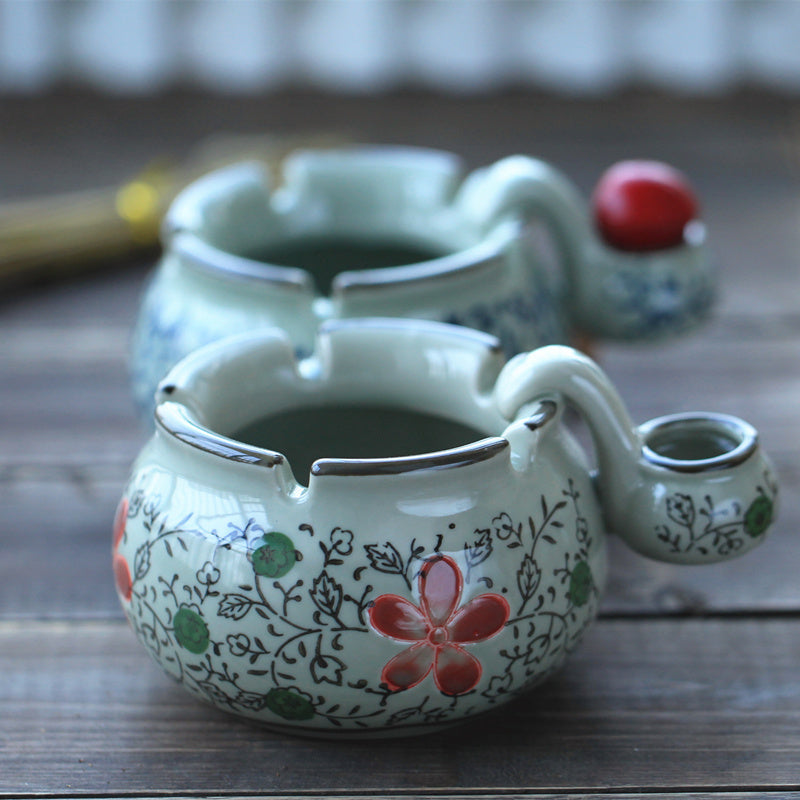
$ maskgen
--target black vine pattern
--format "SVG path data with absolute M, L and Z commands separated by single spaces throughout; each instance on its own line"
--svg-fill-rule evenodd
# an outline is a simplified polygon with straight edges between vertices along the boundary
M 768 470 L 764 474 L 762 484 L 757 485 L 755 497 L 745 506 L 737 500 L 729 500 L 723 503 L 716 503 L 710 495 L 695 497 L 689 494 L 676 492 L 666 497 L 664 501 L 669 524 L 659 525 L 656 529 L 657 538 L 664 543 L 670 553 L 677 554 L 695 553 L 704 556 L 729 556 L 742 549 L 749 540 L 763 536 L 771 524 L 778 490 L 777 484 Z
M 561 316 L 558 299 L 550 286 L 539 275 L 532 275 L 527 285 L 510 295 L 497 299 L 476 303 L 465 309 L 451 312 L 444 317 L 445 322 L 483 331 L 497 336 L 501 343 L 505 354 L 509 357 L 534 347 L 564 341 L 564 321 Z
M 713 300 L 713 291 L 702 283 L 691 282 L 687 284 L 670 275 L 648 272 L 640 263 L 631 268 L 620 271 L 611 276 L 607 284 L 607 293 L 603 300 L 615 314 L 616 319 L 627 321 L 622 332 L 628 338 L 653 338 L 665 333 L 687 329 L 700 320 L 707 314 Z
M 292 531 L 272 531 L 256 519 L 211 526 L 192 513 L 172 515 L 159 496 L 131 485 L 116 556 L 133 564 L 126 593 L 120 592 L 126 614 L 139 639 L 162 666 L 195 694 L 220 707 L 270 723 L 353 730 L 452 721 L 488 707 L 530 687 L 554 670 L 576 643 L 597 612 L 599 590 L 591 570 L 600 546 L 581 512 L 581 497 L 570 479 L 556 497 L 537 496 L 529 516 L 519 520 L 503 510 L 472 531 L 457 548 L 458 526 L 450 520 L 427 544 L 412 537 L 405 548 L 388 541 L 373 541 L 342 526 L 322 531 L 305 522 Z M 466 592 L 498 591 L 508 600 L 512 615 L 497 638 L 472 651 L 484 666 L 477 688 L 459 696 L 444 695 L 428 680 L 406 691 L 393 691 L 380 681 L 380 666 L 397 651 L 369 625 L 367 610 L 379 594 L 392 592 L 410 599 L 423 562 L 447 544 L 448 556 L 459 563 Z M 505 575 L 491 564 L 501 554 L 515 567 Z M 302 561 L 315 564 L 311 570 L 296 566 Z
M 482 693 L 484 697 L 494 699 L 518 693 L 522 689 L 549 676 L 577 644 L 585 629 L 595 616 L 599 599 L 599 589 L 594 580 L 589 563 L 594 543 L 587 521 L 580 511 L 580 495 L 570 480 L 559 501 L 550 506 L 545 496 L 541 496 L 538 517 L 530 516 L 525 522 L 515 522 L 505 513 L 494 519 L 496 537 L 508 549 L 519 549 L 524 553 L 516 578 L 520 601 L 516 614 L 506 623 L 511 633 L 510 644 L 499 652 L 506 662 L 502 672 L 491 677 Z M 559 541 L 566 535 L 573 544 L 571 549 L 561 552 L 562 562 L 543 579 L 543 571 L 539 565 L 542 550 L 558 547 Z

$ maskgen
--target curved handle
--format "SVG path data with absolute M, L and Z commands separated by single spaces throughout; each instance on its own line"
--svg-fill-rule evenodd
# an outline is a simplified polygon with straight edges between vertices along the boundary
M 573 348 L 560 345 L 550 345 L 514 357 L 505 366 L 496 380 L 493 398 L 498 411 L 508 420 L 518 419 L 538 400 L 559 396 L 561 401 L 574 407 L 585 421 L 594 442 L 598 466 L 597 487 L 609 527 L 613 530 L 618 529 L 616 509 L 624 507 L 624 499 L 619 500 L 626 486 L 637 484 L 641 451 L 641 440 L 618 393 L 606 375 L 594 361 Z
M 602 472 L 617 471 L 624 465 L 628 466 L 638 462 L 641 449 L 640 439 L 620 396 L 606 375 L 594 361 L 573 348 L 561 345 L 550 345 L 514 357 L 504 367 L 495 383 L 494 400 L 499 411 L 506 419 L 513 419 L 524 406 L 541 398 L 558 394 L 575 407 L 585 419 L 597 444 L 598 461 Z
M 577 189 L 566 176 L 545 162 L 527 156 L 517 155 L 502 159 L 490 167 L 473 172 L 465 181 L 458 194 L 456 202 L 461 211 L 484 231 L 488 231 L 503 218 L 511 214 L 539 217 L 546 223 L 561 253 L 565 269 L 571 279 L 575 277 L 574 272 L 583 259 L 582 252 L 585 246 L 594 236 L 585 202 Z
M 688 227 L 685 241 L 674 247 L 644 252 L 627 252 L 605 243 L 597 234 L 588 204 L 569 179 L 546 162 L 518 154 L 471 174 L 464 182 L 455 200 L 460 211 L 480 230 L 486 232 L 507 216 L 536 217 L 544 222 L 557 248 L 569 318 L 575 327 L 589 334 L 622 339 L 657 338 L 689 329 L 706 318 L 713 298 L 713 274 L 704 244 L 704 229 L 699 223 Z
M 756 430 L 739 419 L 706 413 L 666 417 L 635 427 L 611 382 L 592 360 L 568 347 L 550 346 L 517 356 L 506 364 L 495 383 L 494 402 L 506 420 L 519 415 L 522 409 L 538 399 L 557 394 L 576 407 L 586 421 L 594 441 L 598 465 L 596 485 L 607 526 L 635 550 L 657 560 L 685 564 L 711 563 L 738 556 L 760 543 L 775 514 L 777 487 L 769 461 L 757 446 Z

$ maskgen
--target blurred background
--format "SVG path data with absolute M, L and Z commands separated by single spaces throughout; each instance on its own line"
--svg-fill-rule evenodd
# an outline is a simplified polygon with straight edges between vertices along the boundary
M 658 87 L 685 93 L 715 93 L 748 84 L 796 92 L 800 86 L 800 4 L 794 0 L 0 0 L 0 91 L 41 92 L 68 81 L 118 93 L 146 93 L 184 85 L 237 93 L 296 86 L 360 93 L 412 86 L 459 92 L 489 91 L 507 87 L 535 87 L 575 95 L 597 94 L 635 85 Z
M 620 158 L 653 157 L 691 171 L 702 193 L 714 192 L 715 176 L 732 159 L 750 163 L 756 154 L 751 142 L 779 148 L 791 167 L 797 162 L 795 101 L 800 91 L 800 3 L 795 0 L 0 0 L 0 202 L 108 186 L 120 187 L 148 170 L 190 166 L 179 174 L 158 172 L 159 206 L 164 207 L 182 184 L 214 165 L 250 155 L 253 148 L 302 145 L 309 134 L 444 148 L 461 154 L 469 168 L 518 151 L 556 162 L 588 194 L 604 166 Z M 0 218 L 17 235 L 17 222 L 2 208 Z M 268 142 L 231 141 L 231 136 L 268 137 Z M 738 140 L 721 131 L 719 114 L 726 115 L 724 130 L 739 129 Z M 0 273 L 9 261 L 0 254 Z

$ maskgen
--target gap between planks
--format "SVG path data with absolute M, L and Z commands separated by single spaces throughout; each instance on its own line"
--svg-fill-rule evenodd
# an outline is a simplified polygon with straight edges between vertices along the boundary
M 744 788 L 732 791 L 724 788 L 714 791 L 676 788 L 668 792 L 647 787 L 638 787 L 629 791 L 621 792 L 587 788 L 567 792 L 533 789 L 523 791 L 499 789 L 491 791 L 481 790 L 475 792 L 463 791 L 456 793 L 446 790 L 441 791 L 376 793 L 372 791 L 338 793 L 334 792 L 301 791 L 285 793 L 237 792 L 229 794 L 219 793 L 146 793 L 130 792 L 107 794 L 90 794 L 12 793 L 0 792 L 0 797 L 12 800 L 58 800 L 63 797 L 73 800 L 208 800 L 300 800 L 307 798 L 318 800 L 411 800 L 524 800 L 529 797 L 538 800 L 589 800 L 596 797 L 605 800 L 640 800 L 645 797 L 649 800 L 800 800 L 800 788 Z

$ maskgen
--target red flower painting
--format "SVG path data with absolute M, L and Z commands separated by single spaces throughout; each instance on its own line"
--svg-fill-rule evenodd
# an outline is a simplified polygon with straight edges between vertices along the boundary
M 115 553 L 124 535 L 128 515 L 129 505 L 127 498 L 123 498 L 118 505 L 115 515 L 113 525 L 112 546 Z
M 463 576 L 454 559 L 445 555 L 437 555 L 426 560 L 418 575 L 419 606 L 398 595 L 386 594 L 379 596 L 368 610 L 369 621 L 377 632 L 391 639 L 412 644 L 387 662 L 382 670 L 381 679 L 393 692 L 417 686 L 431 671 L 438 689 L 446 695 L 455 696 L 471 691 L 479 682 L 482 672 L 481 663 L 463 646 L 486 640 L 501 631 L 510 616 L 510 606 L 502 596 L 494 593 L 480 594 L 459 608 L 463 587 Z
M 121 554 L 115 554 L 113 558 L 113 571 L 117 590 L 121 598 L 126 602 L 130 602 L 132 595 L 132 576 L 126 559 Z
M 112 547 L 113 559 L 113 570 L 116 586 L 120 596 L 125 602 L 130 602 L 132 595 L 132 579 L 130 569 L 126 559 L 117 552 L 125 532 L 129 505 L 127 499 L 123 498 L 117 509 L 113 525 Z

